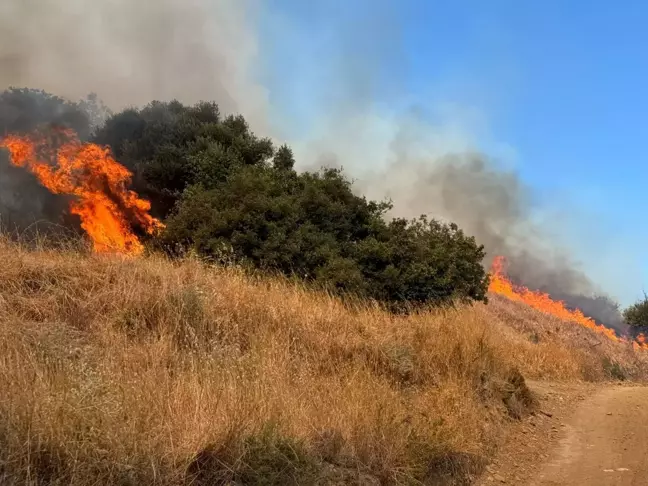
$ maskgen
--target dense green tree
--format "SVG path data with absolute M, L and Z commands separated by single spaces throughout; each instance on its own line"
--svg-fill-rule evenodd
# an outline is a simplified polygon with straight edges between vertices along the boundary
M 295 164 L 294 156 L 292 150 L 286 145 L 282 145 L 277 151 L 275 155 L 273 160 L 273 164 L 276 169 L 281 169 L 286 170 L 293 169 Z
M 401 219 L 387 220 L 388 203 L 371 201 L 354 193 L 351 183 L 340 169 L 296 172 L 293 151 L 286 145 L 275 148 L 270 140 L 255 135 L 242 116 L 222 116 L 216 104 L 203 102 L 190 107 L 174 102 L 153 102 L 140 109 L 128 109 L 110 116 L 94 134 L 94 141 L 111 147 L 116 157 L 134 173 L 133 188 L 151 201 L 153 214 L 165 220 L 166 228 L 156 242 L 174 255 L 190 249 L 209 259 L 232 260 L 249 266 L 296 276 L 334 291 L 368 297 L 401 309 L 412 305 L 448 303 L 457 300 L 485 300 L 488 278 L 481 263 L 484 256 L 484 249 L 455 226 L 424 218 L 411 221 Z M 83 107 L 97 119 L 103 112 L 97 99 L 89 99 Z
M 356 248 L 357 258 L 366 280 L 371 282 L 370 295 L 378 300 L 391 302 L 404 305 L 448 302 L 454 300 L 486 300 L 487 280 L 481 263 L 485 255 L 483 246 L 477 244 L 473 237 L 468 237 L 454 224 L 447 225 L 422 217 L 416 220 L 393 219 L 378 237 L 372 236 L 362 241 Z
M 110 146 L 119 160 L 135 173 L 133 188 L 152 201 L 153 212 L 156 216 L 164 218 L 170 214 L 186 188 L 199 182 L 211 187 L 226 180 L 231 171 L 243 166 L 265 164 L 275 153 L 270 139 L 260 139 L 252 134 L 243 116 L 228 116 L 222 120 L 217 104 L 202 102 L 190 108 L 174 101 L 169 103 L 153 102 L 140 110 L 130 109 L 111 116 L 93 138 L 98 143 Z
M 202 185 L 192 186 L 185 194 L 175 213 L 169 219 L 164 238 L 169 247 L 190 246 L 201 254 L 216 258 L 233 256 L 256 267 L 281 271 L 286 274 L 293 274 L 331 289 L 365 296 L 401 308 L 414 304 L 437 304 L 454 300 L 484 300 L 487 286 L 486 276 L 481 262 L 484 256 L 483 248 L 453 225 L 447 225 L 421 218 L 415 221 L 395 220 L 386 224 L 385 214 L 389 204 L 372 202 L 354 194 L 351 185 L 340 170 L 326 169 L 316 173 L 277 169 L 273 166 L 247 166 L 230 175 L 227 182 L 210 189 Z
M 644 297 L 627 308 L 623 311 L 623 315 L 625 323 L 633 328 L 644 328 L 648 329 L 648 296 L 644 295 Z
M 191 245 L 201 253 L 217 257 L 223 249 L 231 247 L 235 255 L 262 268 L 275 269 L 288 274 L 295 274 L 314 280 L 331 258 L 350 258 L 354 252 L 354 245 L 369 234 L 373 226 L 382 226 L 383 205 L 368 202 L 352 193 L 349 182 L 336 170 L 324 170 L 318 173 L 297 174 L 294 170 L 279 170 L 269 166 L 246 166 L 232 174 L 227 181 L 212 188 L 199 184 L 188 189 L 176 211 L 167 221 L 168 226 L 163 239 L 170 245 Z M 332 268 L 328 268 L 325 273 L 333 280 Z

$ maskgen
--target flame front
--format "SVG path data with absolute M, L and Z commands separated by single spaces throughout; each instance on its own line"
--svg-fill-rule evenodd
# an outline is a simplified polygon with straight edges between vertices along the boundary
M 142 199 L 133 191 L 126 189 L 132 178 L 132 173 L 113 158 L 108 148 L 94 144 L 80 142 L 75 133 L 68 129 L 56 133 L 62 141 L 58 148 L 53 148 L 53 139 L 43 136 L 28 136 L 10 135 L 0 141 L 0 148 L 8 149 L 12 165 L 27 169 L 35 175 L 43 186 L 53 193 L 75 196 L 70 205 L 70 211 L 81 219 L 81 226 L 92 240 L 94 251 L 103 253 L 112 252 L 133 255 L 141 254 L 144 247 L 132 230 L 131 221 L 140 226 L 150 235 L 163 227 L 161 222 L 149 214 L 150 203 Z
M 607 337 L 616 342 L 628 342 L 625 338 L 619 337 L 614 330 L 599 324 L 591 318 L 586 316 L 578 309 L 572 310 L 568 309 L 563 302 L 554 300 L 546 293 L 531 290 L 523 286 L 514 285 L 507 277 L 504 270 L 505 259 L 499 256 L 494 259 L 490 274 L 489 291 L 506 297 L 511 300 L 523 303 L 539 311 L 552 315 L 561 319 L 579 324 Z M 642 334 L 632 342 L 634 349 L 648 349 L 648 345 Z

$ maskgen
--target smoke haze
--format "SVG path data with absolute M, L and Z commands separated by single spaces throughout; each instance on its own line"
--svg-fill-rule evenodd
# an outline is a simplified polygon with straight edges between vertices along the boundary
M 478 153 L 448 154 L 419 164 L 401 158 L 376 177 L 370 174 L 363 181 L 368 193 L 388 195 L 394 200 L 394 214 L 406 217 L 421 214 L 455 222 L 469 234 L 473 235 L 488 249 L 487 264 L 497 255 L 505 255 L 507 262 L 507 272 L 513 281 L 535 289 L 547 292 L 555 299 L 564 300 L 571 308 L 579 308 L 587 315 L 620 331 L 625 331 L 618 309 L 614 301 L 604 296 L 602 290 L 582 271 L 566 249 L 554 242 L 534 219 L 533 209 L 528 199 L 533 190 L 523 184 L 516 173 L 499 169 L 483 155 Z
M 620 329 L 620 318 L 613 301 L 594 296 L 601 291 L 572 258 L 572 253 L 556 242 L 533 218 L 538 209 L 531 206 L 531 192 L 514 171 L 506 170 L 478 150 L 480 135 L 485 122 L 478 112 L 445 106 L 439 125 L 424 123 L 416 114 L 419 107 L 414 105 L 405 117 L 388 116 L 374 108 L 373 93 L 382 90 L 397 96 L 403 86 L 379 84 L 386 61 L 399 64 L 405 57 L 398 42 L 401 31 L 395 9 L 374 8 L 363 29 L 350 21 L 339 31 L 337 51 L 330 60 L 317 59 L 317 70 L 333 82 L 304 90 L 310 97 L 321 100 L 310 117 L 310 133 L 297 135 L 291 127 L 279 129 L 273 120 L 282 114 L 270 110 L 269 93 L 276 87 L 259 84 L 259 35 L 254 24 L 261 7 L 255 0 L 100 0 L 4 0 L 0 5 L 0 88 L 11 86 L 38 88 L 76 100 L 94 91 L 113 111 L 151 101 L 177 99 L 188 104 L 201 100 L 217 100 L 223 112 L 241 112 L 254 130 L 294 144 L 301 169 L 327 165 L 343 166 L 356 180 L 357 190 L 372 198 L 391 198 L 394 203 L 393 216 L 416 217 L 422 214 L 453 221 L 484 244 L 491 258 L 501 254 L 507 258 L 512 278 L 532 288 L 545 290 L 606 324 Z M 15 200 L 26 181 L 9 175 L 2 166 L 0 204 L 28 208 L 32 214 L 44 209 L 42 198 Z M 297 57 L 292 71 L 277 73 L 278 83 L 299 73 L 300 61 Z
M 243 112 L 254 129 L 266 130 L 267 110 L 266 89 L 252 81 L 257 47 L 256 33 L 252 27 L 256 0 L 48 0 L 3 0 L 0 4 L 0 91 L 9 87 L 36 88 L 72 100 L 83 100 L 81 106 L 42 103 L 45 98 L 35 93 L 31 97 L 5 95 L 0 102 L 0 135 L 10 131 L 29 132 L 41 123 L 65 124 L 74 128 L 83 140 L 89 136 L 89 129 L 101 122 L 107 113 L 101 103 L 87 95 L 97 93 L 101 101 L 114 111 L 130 106 L 140 106 L 154 100 L 179 100 L 188 104 L 203 100 L 217 100 L 223 112 Z M 33 176 L 11 165 L 5 155 L 0 154 L 0 211 L 2 226 L 23 231 L 38 221 L 40 231 L 54 228 L 49 223 L 70 225 L 67 213 L 68 202 L 64 197 L 51 194 L 39 184 Z M 89 113 L 90 120 L 79 119 L 83 110 Z
M 217 100 L 224 112 L 243 112 L 255 127 L 266 120 L 267 101 L 265 89 L 252 81 L 257 48 L 256 34 L 253 28 L 255 0 L 3 0 L 0 4 L 0 87 L 11 86 L 37 88 L 76 100 L 94 91 L 114 111 L 130 105 L 141 105 L 151 101 L 176 99 L 188 103 L 204 100 Z
M 456 222 L 465 232 L 474 236 L 487 250 L 486 266 L 496 255 L 506 256 L 508 274 L 514 282 L 549 293 L 553 298 L 563 300 L 570 308 L 578 308 L 598 321 L 621 332 L 626 331 L 616 302 L 583 271 L 580 262 L 575 260 L 569 248 L 561 244 L 548 228 L 558 223 L 554 214 L 533 203 L 534 190 L 523 182 L 516 171 L 476 150 L 476 142 L 453 123 L 437 126 L 427 125 L 416 117 L 380 122 L 373 116 L 366 116 L 360 130 L 350 131 L 343 122 L 332 135 L 304 143 L 299 152 L 301 160 L 307 160 L 307 168 L 314 168 L 322 164 L 344 168 L 354 176 L 357 191 L 373 199 L 390 199 L 394 206 L 389 216 L 412 218 L 423 214 L 442 220 Z M 370 160 L 372 164 L 363 166 L 356 161 Z M 363 147 L 371 147 L 363 153 Z

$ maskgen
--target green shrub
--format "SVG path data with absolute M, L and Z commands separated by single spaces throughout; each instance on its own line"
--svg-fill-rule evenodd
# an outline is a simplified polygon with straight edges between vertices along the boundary
M 370 201 L 355 194 L 351 183 L 340 169 L 296 172 L 293 152 L 285 145 L 276 149 L 269 140 L 254 136 L 242 116 L 222 117 L 215 103 L 200 103 L 190 108 L 177 102 L 166 103 L 154 102 L 140 110 L 130 109 L 112 116 L 96 134 L 96 142 L 110 145 L 118 158 L 135 172 L 134 188 L 151 201 L 153 214 L 166 220 L 167 228 L 158 241 L 170 253 L 193 251 L 212 260 L 232 259 L 246 265 L 298 277 L 335 292 L 372 298 L 400 310 L 416 305 L 448 303 L 457 300 L 486 300 L 487 276 L 482 265 L 484 249 L 456 226 L 422 218 L 411 221 L 384 218 L 390 203 Z
M 602 359 L 602 364 L 604 371 L 608 377 L 615 380 L 624 381 L 627 379 L 627 373 L 619 363 L 610 359 L 606 357 Z
M 644 298 L 638 301 L 624 310 L 623 315 L 625 323 L 633 328 L 648 328 L 648 296 L 644 295 Z
M 270 425 L 257 434 L 249 436 L 240 444 L 225 443 L 209 447 L 198 453 L 188 468 L 188 478 L 192 484 L 202 485 L 223 484 L 239 484 L 263 486 L 313 484 L 321 466 L 316 459 L 308 454 L 301 442 L 281 434 Z

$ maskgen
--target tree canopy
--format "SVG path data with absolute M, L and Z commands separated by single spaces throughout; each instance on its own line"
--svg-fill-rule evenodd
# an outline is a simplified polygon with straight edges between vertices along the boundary
M 648 329 L 648 296 L 644 295 L 644 297 L 625 309 L 623 313 L 624 320 L 627 325 L 634 329 L 643 328 Z
M 482 262 L 485 255 L 483 247 L 453 224 L 446 224 L 423 217 L 413 220 L 387 219 L 390 202 L 368 200 L 354 192 L 351 182 L 342 170 L 324 168 L 318 171 L 296 171 L 293 151 L 286 145 L 275 147 L 271 140 L 254 134 L 242 116 L 222 116 L 216 103 L 202 102 L 189 107 L 177 102 L 153 102 L 140 109 L 131 108 L 108 116 L 99 123 L 92 121 L 108 114 L 94 97 L 76 105 L 40 92 L 44 116 L 34 118 L 42 123 L 57 121 L 71 126 L 97 143 L 109 146 L 118 160 L 134 173 L 133 189 L 151 201 L 153 215 L 165 221 L 166 229 L 152 241 L 174 256 L 190 250 L 213 260 L 233 259 L 241 264 L 294 276 L 334 291 L 374 299 L 395 308 L 424 304 L 442 304 L 457 301 L 485 300 L 488 281 Z M 17 91 L 4 94 L 10 104 L 31 103 L 32 92 Z M 34 128 L 17 117 L 5 122 L 6 129 L 25 130 Z M 70 114 L 63 119 L 46 116 L 51 106 L 65 107 Z

